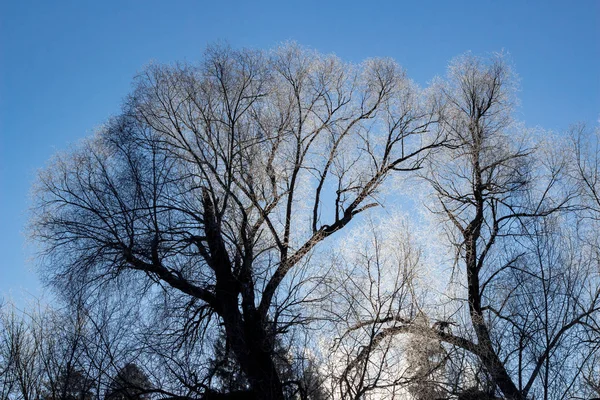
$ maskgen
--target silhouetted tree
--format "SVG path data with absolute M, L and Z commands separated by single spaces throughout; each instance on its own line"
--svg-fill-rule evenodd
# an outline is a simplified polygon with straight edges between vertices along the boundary
M 113 379 L 113 381 L 107 391 L 105 398 L 107 400 L 146 400 L 150 398 L 149 394 L 152 392 L 152 384 L 144 372 L 134 363 L 128 363 L 123 367 Z
M 411 83 L 398 65 L 389 59 L 371 59 L 359 65 L 349 65 L 332 56 L 326 56 L 288 44 L 269 53 L 210 47 L 201 65 L 151 66 L 140 74 L 120 116 L 113 118 L 91 139 L 67 153 L 59 155 L 39 176 L 32 230 L 44 250 L 46 275 L 66 293 L 90 292 L 121 278 L 139 283 L 137 295 L 165 290 L 173 303 L 188 303 L 187 321 L 182 321 L 180 333 L 211 331 L 206 338 L 224 333 L 229 347 L 254 394 L 261 399 L 283 399 L 284 387 L 275 352 L 276 338 L 301 321 L 297 312 L 289 313 L 303 293 L 281 289 L 290 277 L 302 267 L 313 249 L 331 235 L 346 227 L 357 215 L 378 204 L 375 197 L 387 177 L 394 172 L 420 169 L 428 155 L 442 144 L 444 138 L 429 129 L 436 116 L 436 104 Z
M 575 392 L 574 385 L 582 379 L 581 369 L 597 351 L 598 321 L 600 310 L 600 277 L 597 235 L 591 233 L 597 217 L 598 153 L 575 151 L 580 161 L 573 161 L 567 141 L 555 147 L 542 138 L 532 138 L 512 118 L 514 103 L 514 80 L 510 68 L 499 57 L 488 61 L 468 55 L 452 62 L 447 80 L 437 82 L 441 107 L 439 126 L 449 144 L 429 159 L 422 175 L 433 191 L 428 209 L 437 214 L 444 225 L 444 236 L 455 255 L 455 263 L 444 303 L 453 315 L 437 315 L 445 325 L 424 323 L 401 304 L 376 308 L 377 313 L 366 312 L 381 294 L 400 290 L 406 281 L 387 282 L 370 279 L 370 289 L 346 297 L 358 320 L 340 337 L 349 337 L 350 332 L 364 331 L 371 333 L 351 347 L 354 359 L 349 365 L 364 366 L 371 354 L 386 352 L 395 337 L 410 334 L 468 353 L 475 359 L 453 392 L 464 397 L 469 393 L 496 395 L 500 392 L 508 399 L 563 397 Z M 381 376 L 392 357 L 369 364 L 371 376 Z M 357 277 L 349 276 L 348 283 L 355 284 Z
M 91 400 L 95 398 L 95 395 L 93 391 L 94 385 L 93 381 L 81 370 L 73 368 L 67 368 L 59 375 L 51 387 L 49 385 L 41 397 L 44 400 Z

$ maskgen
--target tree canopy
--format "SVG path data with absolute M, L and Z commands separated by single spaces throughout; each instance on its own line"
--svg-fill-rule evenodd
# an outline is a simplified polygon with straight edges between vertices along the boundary
M 446 77 L 436 79 L 425 89 L 418 87 L 393 59 L 370 59 L 355 65 L 290 43 L 267 52 L 211 46 L 200 64 L 151 65 L 138 75 L 122 109 L 90 138 L 54 158 L 38 177 L 30 232 L 41 245 L 41 270 L 79 316 L 71 325 L 77 328 L 72 371 L 90 371 L 90 392 L 105 398 L 258 399 L 497 398 L 559 398 L 598 391 L 600 330 L 600 244 L 595 233 L 600 210 L 598 148 L 587 144 L 593 138 L 584 126 L 563 135 L 533 132 L 514 119 L 516 78 L 501 54 L 486 60 L 467 54 L 452 61 Z M 13 347 L 8 345 L 0 357 L 0 379 L 20 379 Z M 415 211 L 398 218 L 384 212 L 395 204 Z

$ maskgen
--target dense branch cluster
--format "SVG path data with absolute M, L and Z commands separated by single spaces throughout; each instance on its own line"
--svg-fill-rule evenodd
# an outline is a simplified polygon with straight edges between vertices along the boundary
M 290 44 L 268 52 L 212 47 L 199 65 L 151 66 L 138 76 L 120 114 L 107 122 L 93 137 L 55 158 L 39 176 L 30 231 L 42 248 L 40 269 L 68 304 L 61 340 L 54 340 L 38 314 L 23 318 L 4 310 L 0 348 L 0 382 L 8 399 L 316 399 L 535 399 L 599 394 L 600 296 L 600 244 L 595 233 L 600 215 L 599 152 L 587 143 L 589 133 L 582 126 L 563 136 L 535 135 L 513 120 L 515 77 L 500 55 L 487 60 L 467 55 L 453 61 L 446 77 L 421 90 L 392 59 L 372 59 L 356 65 Z M 401 218 L 390 217 L 397 203 L 415 210 Z M 50 358 L 47 348 L 62 355 Z

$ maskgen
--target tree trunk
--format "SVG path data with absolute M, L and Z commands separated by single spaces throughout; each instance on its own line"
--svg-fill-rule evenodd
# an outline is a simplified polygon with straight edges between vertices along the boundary
M 264 327 L 261 323 L 253 318 L 243 322 L 237 309 L 237 323 L 234 324 L 225 322 L 228 340 L 230 341 L 232 349 L 239 363 L 242 370 L 248 379 L 255 396 L 257 400 L 284 400 L 283 389 L 275 363 L 273 359 L 273 349 L 272 342 L 268 337 Z
M 469 305 L 470 316 L 478 340 L 479 356 L 482 362 L 506 398 L 510 400 L 525 400 L 525 398 L 514 383 L 502 363 L 493 347 L 488 328 L 485 324 L 481 304 L 480 286 L 477 253 L 477 241 L 480 231 L 482 218 L 482 207 L 476 217 L 465 231 L 465 257 L 467 273 Z

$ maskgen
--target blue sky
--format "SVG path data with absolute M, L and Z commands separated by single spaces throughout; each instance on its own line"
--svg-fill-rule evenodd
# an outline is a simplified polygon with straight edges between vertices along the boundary
M 227 41 L 234 47 L 270 48 L 283 41 L 292 40 L 326 53 L 334 53 L 345 60 L 357 62 L 369 57 L 388 56 L 397 60 L 419 84 L 424 85 L 434 76 L 444 74 L 449 60 L 467 50 L 479 55 L 502 50 L 509 53 L 521 80 L 519 119 L 530 125 L 563 132 L 573 122 L 597 123 L 600 116 L 600 0 L 556 1 L 370 1 L 162 1 L 54 1 L 0 0 L 0 298 L 10 295 L 18 301 L 29 294 L 40 296 L 40 288 L 23 233 L 26 222 L 30 188 L 36 173 L 54 153 L 87 136 L 111 115 L 118 113 L 121 102 L 131 88 L 132 77 L 150 62 L 197 61 L 207 45 L 216 41 Z

